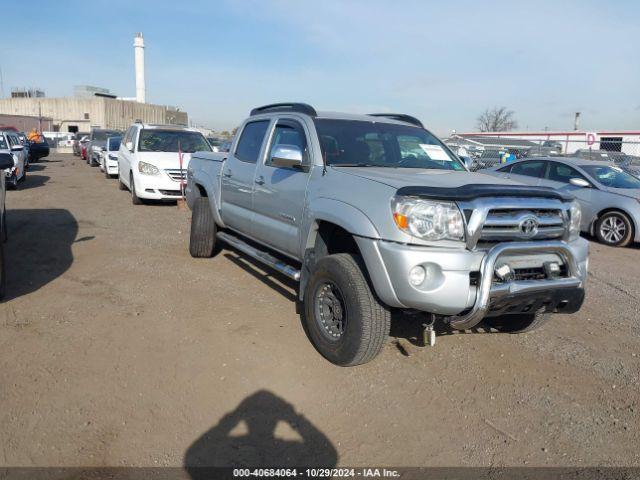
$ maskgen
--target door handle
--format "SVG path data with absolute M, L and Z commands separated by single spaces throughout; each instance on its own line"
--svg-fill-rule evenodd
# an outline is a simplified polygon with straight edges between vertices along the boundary
M 259 185 L 263 185 L 265 182 L 264 178 L 263 176 L 259 176 L 259 177 L 255 179 L 255 183 Z
M 232 176 L 232 172 L 229 170 L 225 172 L 223 172 L 223 176 L 227 178 L 233 177 Z

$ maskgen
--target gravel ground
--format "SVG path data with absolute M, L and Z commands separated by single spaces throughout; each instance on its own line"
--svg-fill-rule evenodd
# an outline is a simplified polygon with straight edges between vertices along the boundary
M 295 310 L 293 285 L 228 250 L 211 260 L 193 260 L 188 253 L 189 211 L 163 204 L 132 206 L 128 192 L 119 191 L 116 183 L 71 155 L 55 155 L 34 166 L 18 191 L 8 191 L 7 297 L 0 307 L 0 466 L 148 466 L 198 464 L 401 466 L 544 466 L 640 465 L 638 415 L 640 408 L 640 317 L 639 248 L 613 249 L 593 243 L 586 305 L 577 315 L 559 315 L 538 332 L 524 335 L 497 334 L 484 330 L 440 336 L 434 348 L 418 347 L 416 325 L 397 321 L 387 346 L 375 362 L 356 368 L 337 368 L 319 357 L 306 338 Z

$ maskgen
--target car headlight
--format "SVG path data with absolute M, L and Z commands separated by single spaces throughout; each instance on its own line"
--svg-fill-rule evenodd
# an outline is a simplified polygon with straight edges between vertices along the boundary
M 570 240 L 577 239 L 580 235 L 581 229 L 581 208 L 579 203 L 574 200 L 571 205 L 569 210 L 570 222 L 569 234 Z
M 117 161 L 118 159 L 117 155 L 110 154 L 109 153 L 108 158 L 113 161 Z
M 159 173 L 159 171 L 157 167 L 151 164 L 142 161 L 138 161 L 138 169 L 140 173 L 148 175 L 155 175 Z
M 426 200 L 404 197 L 393 197 L 391 204 L 394 221 L 401 230 L 415 237 L 431 241 L 446 239 L 460 241 L 464 240 L 465 230 L 462 214 L 456 204 L 452 202 Z

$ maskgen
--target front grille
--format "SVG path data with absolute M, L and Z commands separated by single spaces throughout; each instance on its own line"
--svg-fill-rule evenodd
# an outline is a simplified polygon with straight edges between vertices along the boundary
M 169 176 L 171 179 L 177 182 L 184 181 L 186 180 L 186 171 L 185 169 L 179 170 L 181 169 L 165 169 L 165 171 Z
M 481 230 L 480 240 L 484 242 L 519 240 L 536 240 L 561 238 L 565 232 L 565 224 L 562 211 L 558 209 L 492 209 L 488 213 Z

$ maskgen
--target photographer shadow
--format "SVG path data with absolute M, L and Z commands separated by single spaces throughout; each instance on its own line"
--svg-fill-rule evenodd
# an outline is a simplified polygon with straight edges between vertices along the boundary
M 185 469 L 193 479 L 211 478 L 211 467 L 241 467 L 282 468 L 308 466 L 331 468 L 337 464 L 338 453 L 328 438 L 301 414 L 296 413 L 292 405 L 269 391 L 261 390 L 244 399 L 235 410 L 223 416 L 218 423 L 194 442 L 185 453 L 184 462 Z M 286 435 L 276 437 L 276 430 L 282 422 Z

